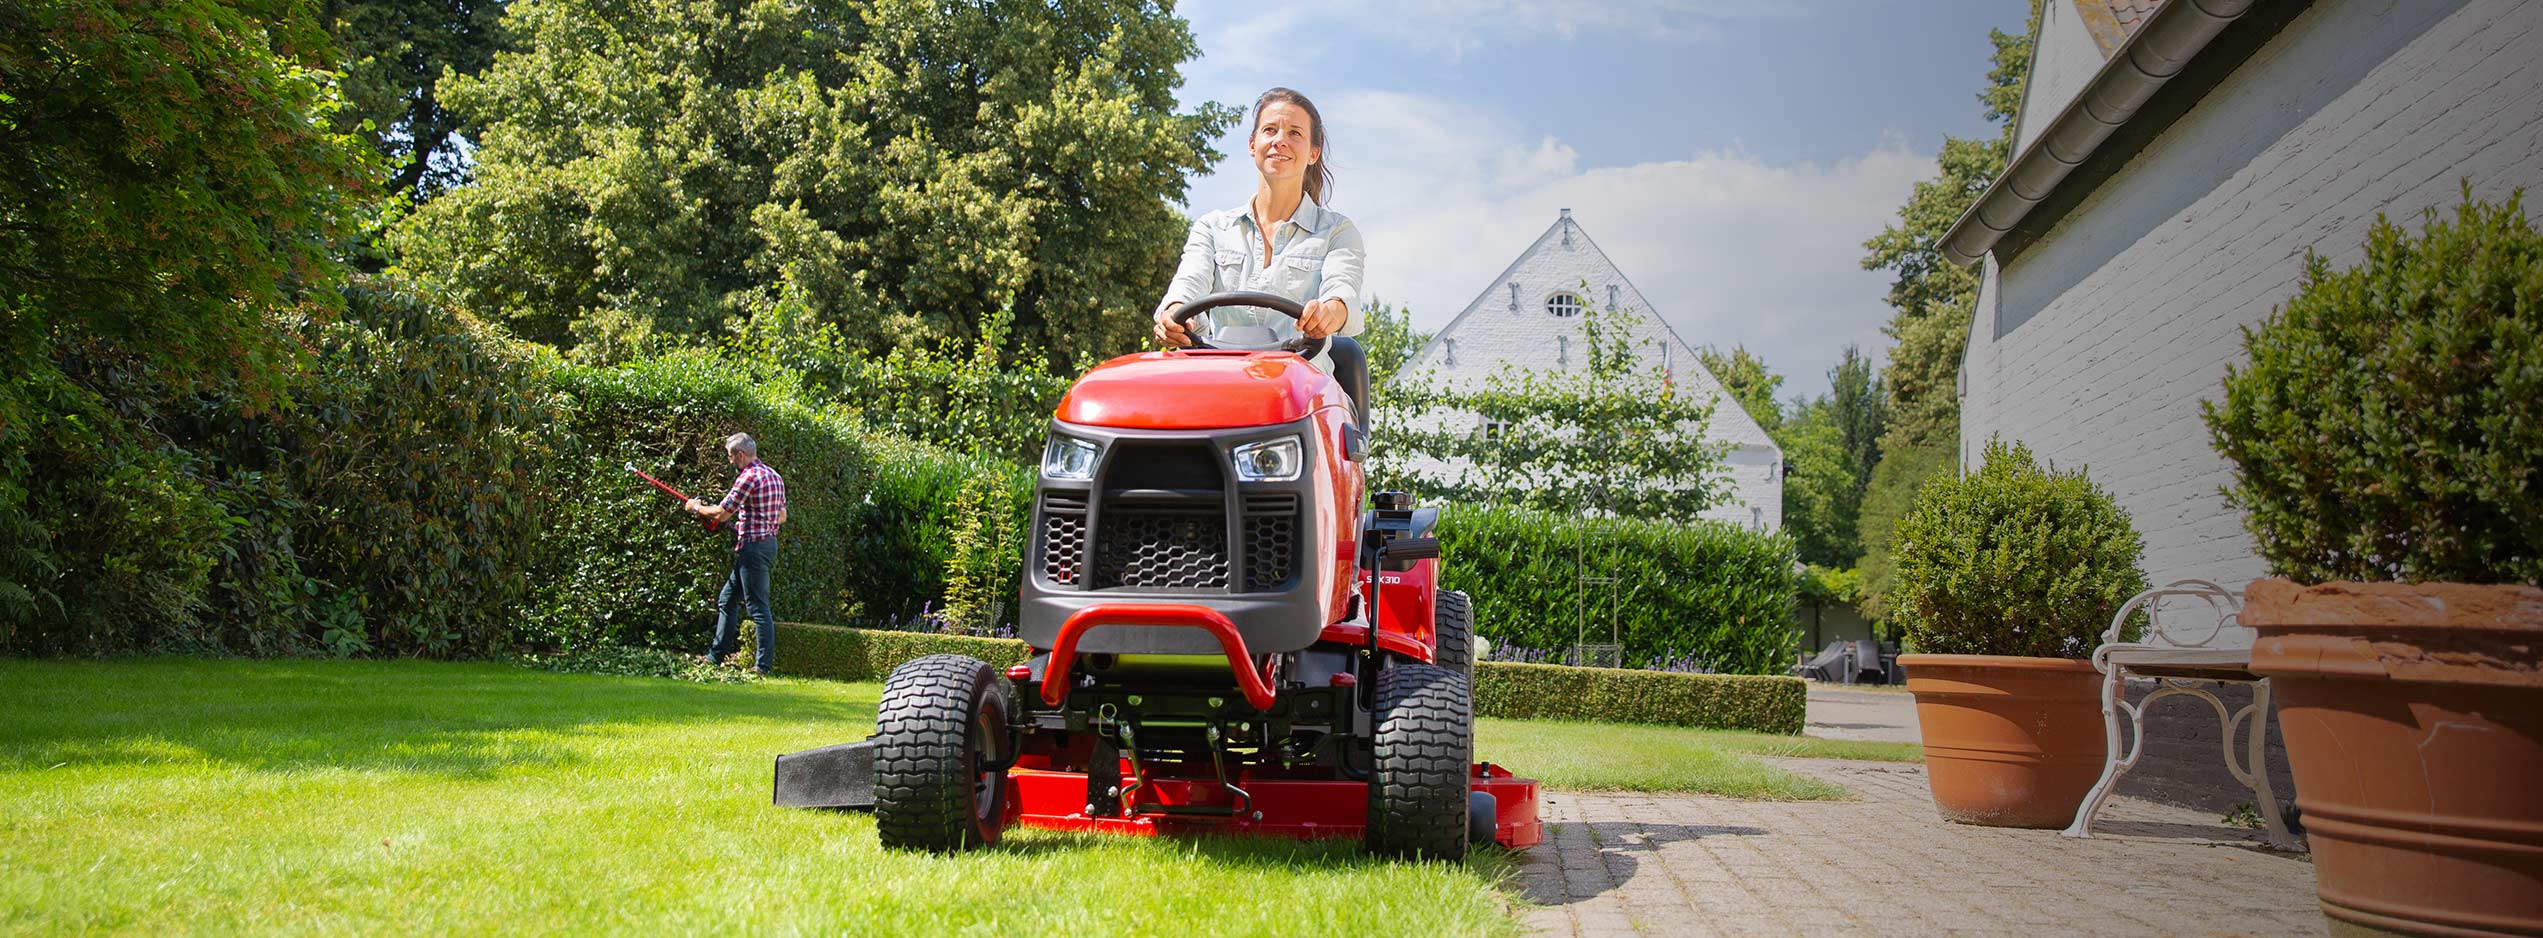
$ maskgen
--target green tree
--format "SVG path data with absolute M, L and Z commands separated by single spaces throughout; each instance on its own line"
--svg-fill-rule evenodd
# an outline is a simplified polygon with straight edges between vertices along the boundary
M 1663 375 L 1640 367 L 1648 341 L 1635 338 L 1640 316 L 1633 310 L 1590 310 L 1582 318 L 1586 368 L 1545 371 L 1505 369 L 1488 377 L 1478 387 L 1454 388 L 1432 380 L 1396 381 L 1389 397 L 1398 414 L 1379 420 L 1372 446 L 1379 488 L 1402 488 L 1450 501 L 1506 505 L 1540 511 L 1616 515 L 1692 523 L 1722 496 L 1727 445 L 1702 438 L 1717 401 L 1696 399 L 1671 385 Z
M 1918 485 L 1954 464 L 1959 432 L 1958 376 L 1977 287 L 1976 274 L 1945 259 L 1938 241 L 2006 167 L 2039 19 L 2039 2 L 2032 0 L 2027 28 L 2019 35 L 1991 29 L 1993 51 L 1987 83 L 1978 95 L 1987 119 L 2002 126 L 1998 135 L 1982 139 L 1945 138 L 1935 177 L 1917 184 L 1893 223 L 1866 243 L 1865 270 L 1891 270 L 1895 276 L 1887 297 L 1894 314 L 1883 330 L 1896 341 L 1883 374 L 1886 393 L 1886 427 L 1878 441 L 1879 467 L 1870 475 L 1861 518 L 1867 609 L 1879 609 L 1881 594 L 1890 587 L 1889 532 Z M 1915 456 L 1895 467 L 1888 464 L 1911 450 Z
M 1235 116 L 1219 104 L 1176 111 L 1179 66 L 1197 53 L 1188 25 L 1158 1 L 1122 0 L 1061 4 L 1000 0 L 961 4 L 889 0 L 857 5 L 745 3 L 740 0 L 519 0 L 505 19 L 515 46 L 479 76 L 446 78 L 440 91 L 452 110 L 481 126 L 472 183 L 429 202 L 391 240 L 402 265 L 471 308 L 589 360 L 607 360 L 716 333 L 742 317 L 837 326 L 847 341 L 871 351 L 973 341 L 988 311 L 1011 309 L 1013 336 L 1060 363 L 1137 346 L 1182 242 L 1184 180 L 1217 160 L 1208 143 Z
M 1839 363 L 1828 372 L 1831 388 L 1827 401 L 1830 421 L 1837 430 L 1839 441 L 1856 481 L 1855 495 L 1858 500 L 1881 456 L 1880 443 L 1888 424 L 1888 408 L 1883 381 L 1875 375 L 1869 361 L 1855 344 L 1848 343 Z
M 1705 368 L 1722 384 L 1724 389 L 1760 426 L 1771 434 L 1783 424 L 1784 417 L 1776 396 L 1784 380 L 1782 376 L 1774 374 L 1763 360 L 1740 345 L 1727 354 L 1710 345 L 1697 351 Z
M 364 136 L 388 166 L 385 190 L 425 200 L 466 180 L 463 121 L 442 100 L 439 84 L 444 75 L 474 76 L 493 62 L 505 0 L 325 0 L 324 18 L 338 48 L 346 108 L 336 115 L 335 127 Z
M 376 165 L 359 139 L 326 130 L 337 97 L 325 71 L 333 54 L 311 4 L 289 0 L 35 0 L 0 4 L 0 323 L 0 646 L 107 648 L 106 634 L 186 624 L 197 611 L 228 518 L 155 422 L 200 391 L 226 389 L 251 412 L 272 412 L 297 362 L 281 329 L 339 310 L 342 269 L 331 248 L 359 219 Z
M 1861 553 L 1855 514 L 1860 498 L 1859 478 L 1844 449 L 1842 434 L 1834 419 L 1834 408 L 1827 398 L 1796 402 L 1795 416 L 1774 435 L 1790 473 L 1784 480 L 1782 495 L 1784 531 L 1794 540 L 1799 556 L 1804 562 L 1828 567 L 1851 567 Z
M 1365 311 L 1364 331 L 1356 338 L 1368 358 L 1372 396 L 1383 397 L 1386 388 L 1402 368 L 1433 336 L 1413 328 L 1409 310 L 1372 296 Z

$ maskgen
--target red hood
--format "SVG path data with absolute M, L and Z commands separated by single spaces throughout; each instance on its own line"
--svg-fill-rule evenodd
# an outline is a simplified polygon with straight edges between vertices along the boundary
M 1303 418 L 1313 411 L 1330 378 L 1298 356 L 1286 352 L 1170 351 L 1120 356 L 1088 372 L 1063 396 L 1055 415 L 1062 422 L 1094 426 L 1146 429 L 1215 429 L 1286 424 Z

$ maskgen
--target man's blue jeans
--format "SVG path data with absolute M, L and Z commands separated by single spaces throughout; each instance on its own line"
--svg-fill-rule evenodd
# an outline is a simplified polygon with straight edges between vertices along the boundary
M 776 538 L 767 537 L 745 543 L 735 554 L 734 566 L 719 595 L 719 617 L 709 657 L 718 662 L 738 650 L 739 628 L 745 611 L 757 625 L 755 667 L 762 672 L 773 671 L 774 621 L 770 603 L 771 572 L 776 552 Z

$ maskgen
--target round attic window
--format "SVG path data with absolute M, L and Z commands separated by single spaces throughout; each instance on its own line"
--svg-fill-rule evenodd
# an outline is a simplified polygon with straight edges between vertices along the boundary
M 1555 293 L 1546 300 L 1546 310 L 1552 315 L 1558 318 L 1570 318 L 1579 316 L 1586 305 L 1578 295 L 1569 292 Z

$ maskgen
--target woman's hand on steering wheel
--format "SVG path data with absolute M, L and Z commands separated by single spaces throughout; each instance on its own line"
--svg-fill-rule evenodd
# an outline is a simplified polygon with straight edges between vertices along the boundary
M 1341 299 L 1325 298 L 1311 303 L 1297 321 L 1297 327 L 1301 335 L 1310 338 L 1322 338 L 1332 335 L 1347 323 L 1348 307 Z
M 1175 320 L 1174 313 L 1185 304 L 1178 302 L 1167 305 L 1155 315 L 1153 334 L 1159 342 L 1170 348 L 1188 347 L 1192 345 L 1192 337 L 1188 326 Z

